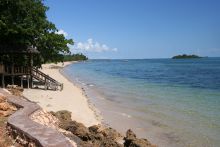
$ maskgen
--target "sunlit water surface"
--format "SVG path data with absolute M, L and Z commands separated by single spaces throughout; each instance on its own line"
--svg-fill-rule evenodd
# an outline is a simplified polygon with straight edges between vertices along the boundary
M 198 147 L 220 147 L 220 58 L 203 58 L 201 59 L 191 59 L 183 60 L 161 59 L 137 60 L 90 60 L 86 62 L 75 63 L 63 69 L 64 74 L 69 77 L 72 81 L 85 89 L 90 101 L 99 109 L 104 120 L 104 122 L 124 133 L 130 127 L 140 137 L 144 137 L 148 139 L 153 143 L 163 147 L 179 147 L 183 146 Z

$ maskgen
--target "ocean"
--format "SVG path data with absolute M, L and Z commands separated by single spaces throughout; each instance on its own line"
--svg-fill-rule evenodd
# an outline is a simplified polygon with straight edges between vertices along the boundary
M 114 128 L 125 134 L 126 130 L 130 128 L 136 133 L 138 137 L 143 137 L 162 147 L 220 147 L 220 58 L 202 58 L 200 59 L 156 59 L 124 60 L 89 60 L 85 62 L 81 62 L 72 64 L 63 69 L 63 73 L 76 84 L 84 89 L 89 101 L 96 107 L 103 119 L 103 123 L 109 125 Z

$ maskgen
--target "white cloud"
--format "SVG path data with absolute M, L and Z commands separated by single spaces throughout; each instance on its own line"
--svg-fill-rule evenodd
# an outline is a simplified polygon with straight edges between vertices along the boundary
M 73 49 L 75 50 L 88 51 L 95 52 L 99 52 L 112 51 L 117 52 L 118 49 L 116 48 L 111 48 L 106 45 L 107 44 L 102 44 L 98 42 L 94 42 L 93 39 L 89 38 L 91 39 L 89 39 L 85 42 L 80 42 L 76 43 L 76 44 Z
M 56 34 L 63 34 L 65 38 L 66 37 L 68 36 L 68 33 L 61 29 L 60 30 L 59 29 L 57 33 L 56 31 Z

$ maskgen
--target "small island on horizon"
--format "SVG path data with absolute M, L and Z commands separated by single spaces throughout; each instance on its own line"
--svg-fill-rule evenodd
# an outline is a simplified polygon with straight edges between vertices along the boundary
M 172 57 L 172 59 L 189 59 L 200 58 L 204 58 L 197 55 L 191 55 L 183 54 L 181 55 L 177 55 Z

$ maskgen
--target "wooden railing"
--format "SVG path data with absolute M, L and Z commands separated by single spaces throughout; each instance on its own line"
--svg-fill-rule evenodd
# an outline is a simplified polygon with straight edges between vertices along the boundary
M 0 64 L 0 74 L 4 73 L 4 65 L 2 64 Z
M 26 75 L 30 74 L 30 67 L 26 66 L 2 66 L 1 68 L 1 72 L 0 73 L 12 75 Z
M 39 70 L 37 68 L 33 67 L 32 68 L 27 66 L 5 66 L 0 64 L 0 74 L 2 74 L 6 76 L 8 75 L 11 76 L 18 76 L 29 75 L 39 81 L 43 83 L 45 87 L 45 89 L 49 89 L 49 88 L 54 90 L 58 90 L 58 89 L 62 90 L 63 88 L 63 84 L 59 83 L 59 82 L 52 78 L 48 75 L 45 74 Z M 31 81 L 33 85 L 33 80 L 31 80 Z M 27 76 L 28 78 L 29 81 L 29 76 Z
M 31 75 L 36 79 L 44 83 L 45 84 L 45 88 L 50 88 L 55 90 L 59 89 L 59 86 L 61 91 L 63 89 L 63 85 L 64 84 L 60 83 L 54 79 L 50 77 L 51 76 L 45 74 L 36 68 L 32 68 L 32 73 Z

